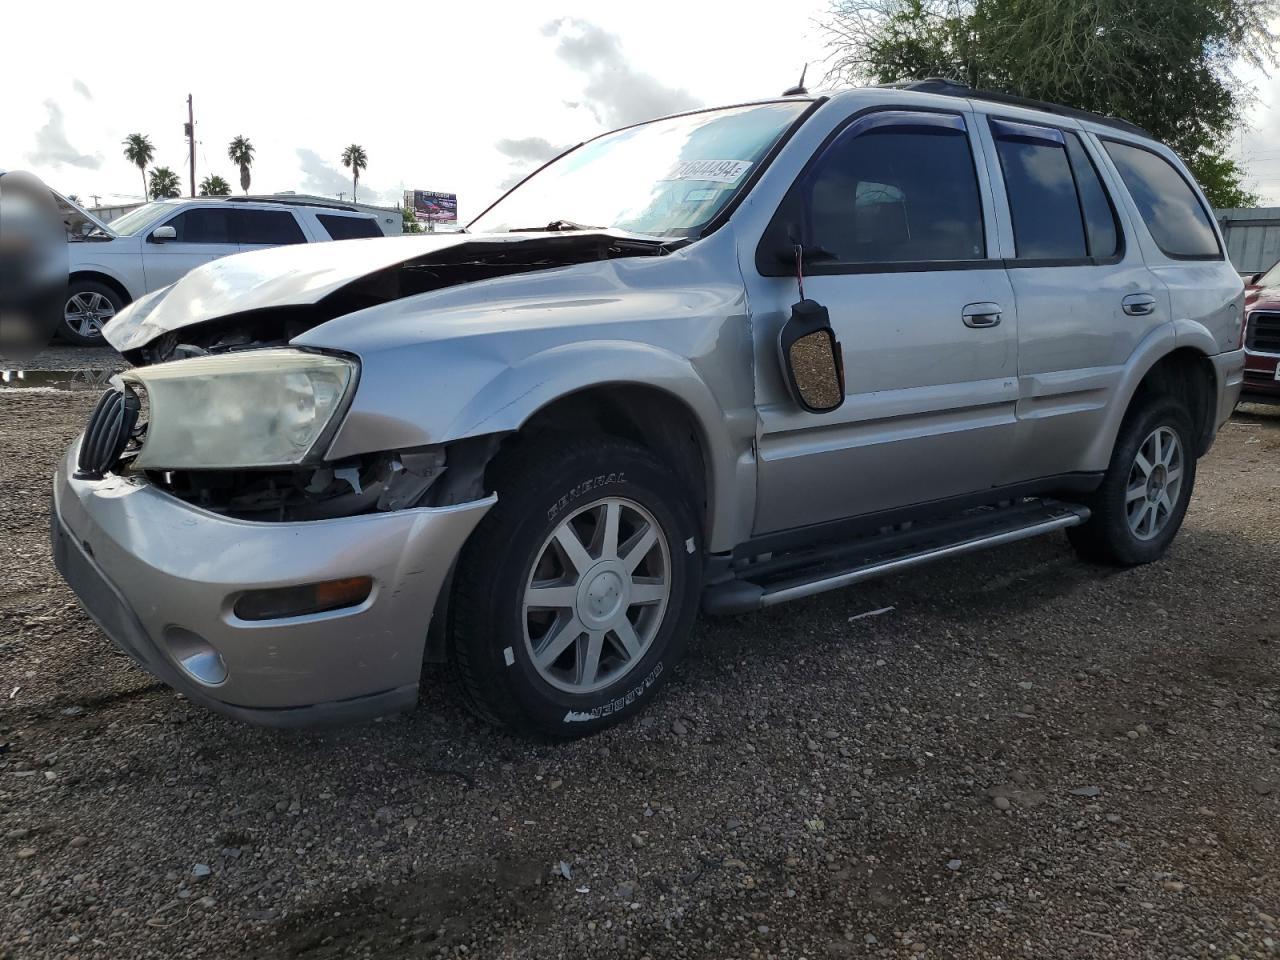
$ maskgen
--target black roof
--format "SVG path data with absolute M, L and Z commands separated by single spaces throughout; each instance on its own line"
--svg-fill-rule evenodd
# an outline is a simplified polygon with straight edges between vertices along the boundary
M 361 212 L 357 208 L 337 202 L 332 202 L 321 200 L 287 197 L 235 196 L 223 197 L 224 202 L 241 203 L 255 203 L 278 204 L 288 206 L 297 206 L 316 207 L 348 212 Z
M 1154 139 L 1151 133 L 1136 125 L 1124 120 L 1084 110 L 999 92 L 976 89 L 960 83 L 942 78 L 929 78 L 924 80 L 906 81 L 881 85 L 885 87 L 986 101 L 1033 109 L 1055 115 L 1099 124 Z

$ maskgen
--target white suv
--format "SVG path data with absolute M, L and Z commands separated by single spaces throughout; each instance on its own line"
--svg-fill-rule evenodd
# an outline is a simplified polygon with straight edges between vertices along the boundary
M 104 343 L 100 328 L 124 306 L 144 294 L 172 284 L 196 266 L 235 253 L 289 244 L 378 237 L 384 235 L 376 218 L 341 204 L 326 205 L 311 201 L 230 197 L 157 200 L 146 204 L 103 227 L 95 225 L 69 242 L 70 277 L 64 320 L 59 332 L 63 340 L 84 346 Z

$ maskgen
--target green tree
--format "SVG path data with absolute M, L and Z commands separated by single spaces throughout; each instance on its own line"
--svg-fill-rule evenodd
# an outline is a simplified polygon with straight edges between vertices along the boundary
M 356 199 L 360 174 L 367 166 L 367 156 L 363 146 L 352 144 L 344 149 L 341 157 L 343 165 L 352 171 L 353 177 L 353 203 Z
M 211 175 L 204 178 L 199 185 L 199 196 L 228 196 L 231 192 L 231 186 L 225 179 L 218 175 Z
M 124 155 L 127 160 L 138 167 L 143 181 L 144 191 L 144 201 L 148 199 L 146 167 L 150 164 L 154 156 L 154 147 L 146 135 L 139 133 L 134 133 L 127 136 L 122 143 L 124 147 Z
M 421 225 L 417 220 L 413 210 L 409 207 L 402 207 L 402 233 L 409 234 L 415 234 L 423 232 Z
M 975 87 L 1010 93 L 1120 117 L 1140 126 L 1181 153 L 1214 205 L 1253 198 L 1243 186 L 1244 171 L 1225 155 L 1231 134 L 1238 129 L 1254 93 L 1234 72 L 1237 63 L 1265 69 L 1276 62 L 1276 37 L 1269 25 L 1280 12 L 1279 0 L 836 0 L 826 24 L 834 54 L 832 74 L 847 81 L 881 83 L 943 76 Z
M 180 181 L 178 175 L 167 167 L 161 166 L 153 169 L 149 175 L 150 196 L 154 199 L 175 198 L 180 196 Z
M 238 135 L 230 143 L 228 147 L 228 157 L 232 163 L 238 166 L 240 173 L 240 185 L 247 196 L 251 181 L 250 169 L 252 165 L 255 149 L 249 140 L 243 136 Z

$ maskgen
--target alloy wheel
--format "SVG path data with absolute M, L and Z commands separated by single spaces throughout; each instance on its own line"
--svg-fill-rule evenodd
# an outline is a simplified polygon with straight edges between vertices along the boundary
M 82 337 L 93 338 L 101 336 L 101 327 L 116 314 L 115 308 L 107 297 L 95 291 L 85 291 L 71 295 L 65 303 L 64 318 L 68 329 Z
M 667 538 L 653 515 L 641 505 L 627 498 L 611 497 L 585 505 L 557 525 L 538 551 L 524 591 L 523 612 L 526 648 L 539 677 L 561 691 L 582 695 L 603 688 L 629 673 L 645 656 L 661 627 L 671 594 L 671 557 Z
M 1130 531 L 1140 540 L 1151 540 L 1164 530 L 1174 513 L 1183 486 L 1184 456 L 1182 444 L 1177 433 L 1168 426 L 1160 426 L 1153 430 L 1141 444 L 1131 467 L 1126 490 L 1126 513 Z

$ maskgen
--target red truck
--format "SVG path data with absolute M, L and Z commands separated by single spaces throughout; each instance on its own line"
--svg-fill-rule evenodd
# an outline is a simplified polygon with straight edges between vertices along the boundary
M 1264 273 L 1253 275 L 1247 282 L 1245 308 L 1246 319 L 1245 340 L 1246 359 L 1241 401 L 1280 404 L 1280 297 L 1280 262 Z

